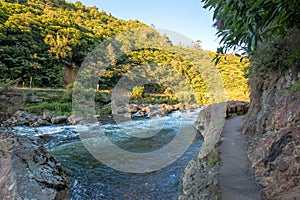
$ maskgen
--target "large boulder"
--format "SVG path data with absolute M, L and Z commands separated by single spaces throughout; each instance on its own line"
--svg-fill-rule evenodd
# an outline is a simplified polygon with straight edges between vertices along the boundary
M 36 144 L 28 138 L 24 137 L 8 135 L 0 135 L 0 189 L 0 199 L 14 199 L 18 200 L 29 199 L 39 199 L 43 200 L 60 199 L 65 199 L 69 188 L 70 188 L 70 183 L 59 162 L 45 150 L 45 148 Z

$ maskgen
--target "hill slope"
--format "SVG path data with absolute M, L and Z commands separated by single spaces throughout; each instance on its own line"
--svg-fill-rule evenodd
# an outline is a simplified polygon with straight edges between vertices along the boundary
M 120 43 L 109 45 L 106 49 L 113 61 L 107 69 L 105 75 L 98 78 L 101 89 L 112 89 L 119 79 L 131 69 L 137 66 L 155 64 L 158 69 L 155 73 L 159 75 L 161 69 L 169 70 L 174 69 L 185 79 L 197 95 L 196 99 L 199 104 L 209 104 L 212 88 L 208 91 L 208 84 L 214 81 L 214 76 L 210 74 L 214 66 L 211 60 L 215 54 L 211 52 L 207 52 L 196 46 L 187 47 L 173 46 L 166 36 L 161 36 L 152 28 L 138 21 L 126 21 L 117 19 L 104 11 L 100 12 L 96 7 L 88 7 L 78 2 L 72 3 L 61 0 L 12 0 L 8 1 L 0 0 L 0 79 L 18 80 L 18 86 L 28 86 L 32 76 L 32 85 L 38 87 L 62 87 L 74 81 L 76 75 L 76 71 L 92 50 L 102 42 L 125 31 L 129 33 L 136 28 L 147 28 L 142 33 L 146 43 L 152 42 L 164 48 L 142 48 L 135 51 L 130 50 L 135 41 L 126 43 L 126 34 L 115 40 Z M 239 63 L 240 58 L 232 55 L 228 55 L 222 59 L 217 66 L 229 100 L 244 100 L 248 101 L 249 91 L 247 84 L 247 80 L 244 75 L 248 64 L 248 60 Z M 114 52 L 118 52 L 122 48 L 130 49 L 128 54 L 118 58 Z M 179 82 L 170 73 L 160 81 L 168 80 L 174 84 Z M 167 89 L 163 84 L 157 87 Z M 178 84 L 178 88 L 185 87 Z
M 8 2 L 1 0 L 0 5 L 0 78 L 18 79 L 28 85 L 30 77 L 33 77 L 33 81 L 36 86 L 45 86 L 58 87 L 63 86 L 63 68 L 78 67 L 84 59 L 87 54 L 101 41 L 121 31 L 130 29 L 134 27 L 144 27 L 145 25 L 137 21 L 126 21 L 117 19 L 106 12 L 99 12 L 96 7 L 88 7 L 78 2 L 74 4 L 60 0 L 54 0 L 42 1 L 44 0 L 12 1 Z

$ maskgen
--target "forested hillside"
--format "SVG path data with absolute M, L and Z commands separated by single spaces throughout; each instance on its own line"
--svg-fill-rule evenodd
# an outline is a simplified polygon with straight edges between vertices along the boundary
M 174 69 L 179 75 L 164 74 L 157 85 L 152 86 L 151 92 L 165 92 L 170 82 L 178 84 L 177 88 L 182 88 L 178 81 L 183 76 L 196 94 L 196 101 L 200 104 L 209 104 L 211 95 L 206 82 L 214 82 L 215 76 L 208 76 L 213 65 L 211 61 L 216 53 L 204 51 L 198 45 L 187 47 L 173 46 L 167 37 L 159 35 L 154 29 L 138 21 L 127 21 L 118 19 L 95 7 L 88 7 L 78 2 L 72 3 L 61 0 L 52 0 L 48 1 L 40 0 L 8 1 L 0 0 L 0 80 L 8 79 L 16 81 L 18 86 L 28 87 L 31 78 L 33 87 L 63 87 L 72 82 L 76 72 L 90 52 L 100 44 L 118 34 L 113 43 L 104 48 L 112 61 L 105 71 L 99 78 L 99 89 L 112 89 L 121 77 L 131 69 L 140 65 L 156 65 L 155 76 L 162 75 L 162 70 Z M 217 66 L 224 84 L 229 100 L 249 100 L 249 91 L 245 74 L 249 62 L 246 58 L 241 63 L 239 56 L 227 55 L 221 59 Z M 140 37 L 131 31 L 137 28 L 146 28 L 141 31 L 143 43 L 152 43 L 155 48 L 144 48 L 142 44 L 134 44 L 137 42 L 129 40 Z M 130 52 L 120 57 L 116 53 L 121 51 Z M 137 50 L 132 50 L 132 46 L 141 47 Z M 132 38 L 128 40 L 129 34 L 133 34 Z M 125 30 L 130 32 L 122 34 Z M 196 61 L 191 64 L 191 60 Z M 202 76 L 207 73 L 207 77 Z
M 126 21 L 117 19 L 103 11 L 100 12 L 97 7 L 89 7 L 85 6 L 79 2 L 75 3 L 70 3 L 63 0 L 14 0 L 8 1 L 0 0 L 0 7 L 0 78 L 18 79 L 20 83 L 25 82 L 28 86 L 30 77 L 33 77 L 34 86 L 49 87 L 59 87 L 63 86 L 63 68 L 79 67 L 87 54 L 101 41 L 121 31 L 130 29 L 134 27 L 144 27 L 145 25 L 137 21 Z

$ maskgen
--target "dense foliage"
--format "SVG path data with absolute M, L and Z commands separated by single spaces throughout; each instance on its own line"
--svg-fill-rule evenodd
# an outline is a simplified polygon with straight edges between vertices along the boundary
M 221 53 L 231 49 L 242 48 L 244 52 L 250 53 L 258 48 L 259 44 L 268 41 L 272 41 L 275 39 L 283 39 L 289 31 L 294 27 L 298 29 L 300 28 L 300 5 L 298 0 L 237 0 L 200 0 L 205 4 L 204 8 L 214 9 L 214 19 L 219 30 L 218 35 L 221 39 L 223 46 L 220 50 Z
M 129 21 L 119 20 L 104 12 L 99 12 L 96 7 L 89 7 L 85 6 L 79 2 L 73 3 L 66 2 L 63 0 L 13 0 L 8 1 L 0 0 L 0 79 L 8 78 L 20 81 L 20 85 L 24 82 L 28 87 L 30 78 L 33 77 L 33 84 L 36 86 L 51 86 L 59 87 L 63 86 L 63 67 L 79 67 L 87 54 L 101 41 L 119 32 L 135 27 L 143 27 L 145 25 L 137 21 Z
M 249 67 L 250 63 L 248 58 L 244 56 L 242 60 L 239 58 L 241 57 L 229 54 L 226 55 L 222 55 L 217 65 L 217 67 L 220 72 L 228 98 L 228 100 L 234 100 L 249 101 L 250 91 L 248 84 L 248 78 L 246 78 L 249 74 Z M 215 53 L 211 52 L 209 52 L 209 53 L 212 59 L 213 57 L 214 59 Z
M 300 31 L 296 29 L 291 29 L 284 39 L 276 39 L 272 41 L 268 41 L 261 45 L 259 49 L 252 53 L 251 60 L 250 75 L 253 75 L 255 73 L 267 73 L 273 70 L 278 71 L 286 71 L 289 69 L 294 68 L 300 71 Z

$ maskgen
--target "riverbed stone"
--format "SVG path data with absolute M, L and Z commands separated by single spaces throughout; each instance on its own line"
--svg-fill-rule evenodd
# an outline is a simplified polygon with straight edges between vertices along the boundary
M 68 118 L 67 116 L 56 116 L 51 118 L 51 123 L 54 124 L 59 124 L 66 123 L 66 122 Z
M 2 122 L 1 121 L 1 126 L 20 126 L 24 125 L 29 126 L 33 124 L 35 122 L 40 118 L 38 115 L 29 113 L 24 111 L 17 111 L 9 118 Z
M 78 115 L 72 115 L 67 118 L 67 119 L 70 124 L 75 125 L 79 124 L 80 122 L 84 120 L 84 117 L 82 117 Z
M 44 120 L 40 118 L 39 118 L 29 126 L 34 127 L 36 127 L 50 125 L 50 123 L 46 120 Z
M 139 111 L 140 109 L 140 107 L 136 104 L 128 104 L 130 105 L 126 105 L 126 109 L 128 113 L 135 113 Z
M 55 116 L 55 112 L 53 111 L 45 110 L 44 112 L 43 110 L 42 119 L 44 120 L 51 121 L 51 119 Z
M 141 111 L 139 111 L 131 115 L 132 118 L 141 118 L 145 116 L 145 113 Z

